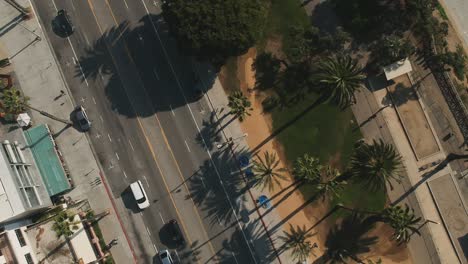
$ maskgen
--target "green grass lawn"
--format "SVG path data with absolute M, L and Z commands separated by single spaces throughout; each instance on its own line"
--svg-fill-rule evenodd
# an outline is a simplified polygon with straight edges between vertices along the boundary
M 272 0 L 272 1 L 264 31 L 262 37 L 257 45 L 259 51 L 263 50 L 266 44 L 266 40 L 272 36 L 281 36 L 282 38 L 283 45 L 288 45 L 289 38 L 288 37 L 289 28 L 292 26 L 306 26 L 310 25 L 310 19 L 307 15 L 304 8 L 300 6 L 300 0 Z
M 297 121 L 278 135 L 277 138 L 284 148 L 285 155 L 291 165 L 297 157 L 307 153 L 319 157 L 322 163 L 326 164 L 331 161 L 334 166 L 338 166 L 342 172 L 346 168 L 353 150 L 355 142 L 362 137 L 360 130 L 352 131 L 357 126 L 350 108 L 342 111 L 336 106 L 329 104 L 322 104 L 313 109 L 303 116 Z M 339 203 L 352 207 L 375 211 L 382 209 L 385 203 L 385 196 L 384 192 L 379 192 L 373 193 L 366 191 L 366 188 L 357 183 L 349 182 L 340 197 L 332 201 L 332 205 Z M 316 98 L 315 94 L 310 94 L 301 102 L 290 108 L 286 108 L 281 110 L 277 109 L 272 112 L 273 126 L 273 130 L 279 127 L 293 118 L 306 108 L 313 103 Z M 315 192 L 315 187 L 310 185 L 304 185 L 300 188 L 306 199 L 313 196 Z

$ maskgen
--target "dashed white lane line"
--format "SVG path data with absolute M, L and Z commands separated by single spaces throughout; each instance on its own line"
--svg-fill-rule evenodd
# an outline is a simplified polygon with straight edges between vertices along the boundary
M 104 122 L 103 118 L 100 114 L 100 118 L 101 122 Z
M 95 105 L 97 104 L 95 98 L 93 96 L 92 99 Z
M 128 178 L 126 173 L 127 172 L 123 171 L 124 177 L 127 179 Z
M 73 0 L 71 1 L 70 2 L 72 6 L 72 8 L 75 12 L 76 10 L 76 9 L 73 3 Z
M 163 223 L 164 225 L 165 223 L 165 222 L 160 212 L 158 212 L 161 219 Z
M 186 147 L 188 150 L 188 152 L 192 152 L 191 151 L 188 144 L 186 140 L 184 140 Z
M 109 134 L 107 134 L 108 136 L 109 141 L 112 142 L 112 140 Z
M 174 117 L 175 115 L 175 113 L 172 107 L 172 105 L 169 105 L 169 107 L 173 115 Z
M 143 177 L 148 187 L 150 187 L 149 184 L 149 183 L 145 175 L 143 175 Z
M 126 1 L 127 0 L 123 0 L 126 7 L 128 10 L 129 7 Z
M 151 235 L 151 233 L 148 227 L 146 227 L 147 232 L 149 235 L 150 237 Z
M 115 153 L 117 160 L 120 160 L 120 158 L 117 152 L 115 152 Z
M 153 246 L 157 254 L 158 252 L 159 254 L 159 251 L 155 244 L 153 242 Z
M 58 9 L 55 3 L 56 2 L 52 0 L 53 5 L 56 11 L 58 11 Z
M 86 43 L 88 44 L 86 45 L 90 47 L 91 45 L 87 36 L 84 32 L 80 32 L 82 33 Z
M 159 76 L 157 72 L 156 68 L 153 68 L 153 72 L 154 74 L 158 81 L 159 80 L 160 80 Z
M 135 150 L 130 140 L 128 140 L 130 146 L 133 151 L 135 151 Z
M 80 69 L 81 74 L 85 82 L 86 86 L 90 87 L 89 86 L 89 84 L 84 73 L 81 65 L 78 59 L 78 57 L 76 53 L 72 43 L 69 37 L 67 37 L 67 39 L 70 45 L 72 51 L 76 60 L 77 60 L 78 64 L 78 65 Z
M 234 253 L 235 252 L 231 252 L 232 255 L 236 263 L 239 264 L 239 262 L 238 262 L 236 257 Z

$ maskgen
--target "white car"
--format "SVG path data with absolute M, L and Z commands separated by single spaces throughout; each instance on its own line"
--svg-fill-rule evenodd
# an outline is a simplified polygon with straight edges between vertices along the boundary
M 171 256 L 169 251 L 167 250 L 161 250 L 159 253 L 159 257 L 162 263 L 163 264 L 172 264 L 174 263 Z
M 130 183 L 130 188 L 133 194 L 138 206 L 141 210 L 146 208 L 150 206 L 150 204 L 148 200 L 148 198 L 142 184 L 140 180 L 139 180 L 135 182 L 134 181 L 131 185 Z
M 88 131 L 91 127 L 91 122 L 88 117 L 84 108 L 80 105 L 75 108 L 76 114 L 76 119 L 81 130 L 86 131 Z

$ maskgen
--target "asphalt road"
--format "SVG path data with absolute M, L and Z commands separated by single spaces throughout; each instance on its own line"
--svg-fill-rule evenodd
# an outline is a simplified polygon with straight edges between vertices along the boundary
M 201 73 L 205 81 L 210 82 L 213 76 L 204 68 L 193 69 L 190 59 L 179 54 L 173 41 L 167 35 L 166 27 L 160 16 L 160 3 L 156 1 L 128 0 L 104 1 L 40 0 L 33 3 L 75 100 L 85 107 L 93 123 L 89 136 L 116 199 L 122 199 L 128 221 L 124 224 L 131 238 L 139 263 L 154 263 L 157 250 L 168 248 L 172 250 L 175 259 L 180 259 L 182 263 L 260 263 L 268 261 L 255 255 L 253 247 L 245 241 L 257 238 L 248 232 L 232 213 L 240 211 L 235 201 L 243 198 L 245 190 L 235 176 L 236 167 L 229 152 L 216 152 L 214 141 L 219 140 L 205 99 L 196 100 L 194 87 L 198 85 L 194 72 Z M 138 211 L 128 189 L 129 184 L 136 180 L 141 180 L 152 203 L 150 207 L 142 212 Z M 169 219 L 178 219 L 187 241 L 186 247 L 177 247 L 168 238 L 165 227 Z M 69 37 L 64 37 L 56 27 L 55 15 L 60 8 L 67 10 L 75 27 L 75 32 Z M 143 243 L 148 235 L 153 245 Z M 145 227 L 138 226 L 142 219 Z

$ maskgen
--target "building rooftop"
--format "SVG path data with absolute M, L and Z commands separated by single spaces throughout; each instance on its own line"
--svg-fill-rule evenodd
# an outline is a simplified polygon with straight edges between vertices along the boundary
M 387 80 L 390 80 L 402 75 L 408 73 L 412 71 L 412 67 L 410 62 L 408 58 L 401 60 L 387 66 L 383 67 L 384 72 Z

